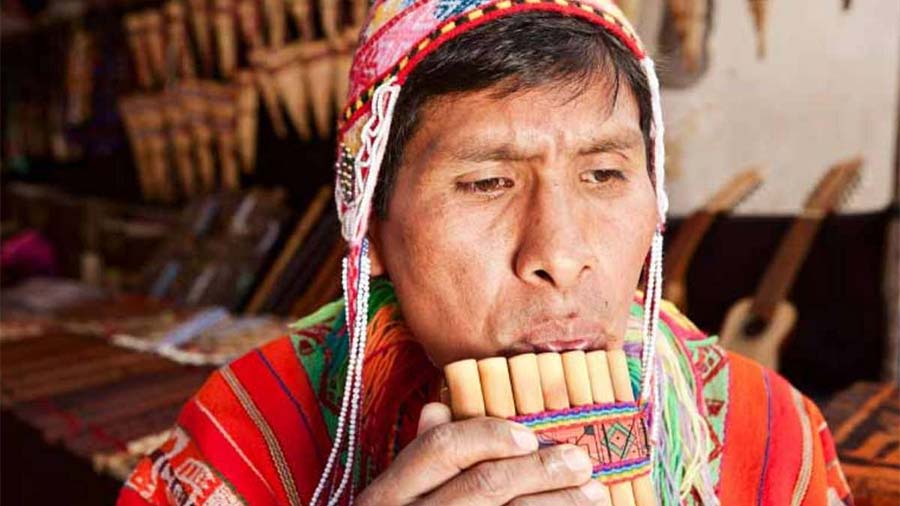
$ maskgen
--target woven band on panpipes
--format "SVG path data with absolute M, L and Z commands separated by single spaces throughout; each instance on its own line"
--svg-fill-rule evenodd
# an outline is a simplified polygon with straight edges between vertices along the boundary
M 471 359 L 454 362 L 444 367 L 453 417 L 457 420 L 481 416 L 489 416 L 509 419 L 531 428 L 537 435 L 540 448 L 566 443 L 580 446 L 588 453 L 593 465 L 593 477 L 605 485 L 614 506 L 653 506 L 657 504 L 650 477 L 651 463 L 649 436 L 650 408 L 635 403 L 625 355 L 622 350 L 586 352 L 582 351 L 531 353 L 509 357 L 494 357 L 477 360 Z

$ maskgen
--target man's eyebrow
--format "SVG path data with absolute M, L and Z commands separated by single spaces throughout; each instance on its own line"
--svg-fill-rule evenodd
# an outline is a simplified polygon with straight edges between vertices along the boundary
M 628 130 L 623 132 L 619 132 L 612 136 L 596 138 L 582 146 L 578 150 L 578 155 L 589 155 L 620 151 L 627 151 L 641 146 L 643 142 L 643 138 L 642 134 L 634 130 Z
M 539 155 L 530 155 L 524 152 L 511 143 L 491 144 L 483 144 L 474 142 L 470 142 L 453 150 L 453 157 L 462 161 L 475 163 L 505 161 L 524 161 Z

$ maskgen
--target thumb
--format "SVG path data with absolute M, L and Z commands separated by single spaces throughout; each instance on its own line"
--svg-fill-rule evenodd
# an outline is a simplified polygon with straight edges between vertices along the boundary
M 446 405 L 439 402 L 433 402 L 425 405 L 420 414 L 417 432 L 417 436 L 437 426 L 450 422 L 452 417 L 450 410 Z

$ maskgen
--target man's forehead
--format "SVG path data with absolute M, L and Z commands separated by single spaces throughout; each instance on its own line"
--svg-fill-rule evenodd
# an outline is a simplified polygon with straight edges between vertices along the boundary
M 537 156 L 552 142 L 556 148 L 564 149 L 574 155 L 586 155 L 643 148 L 644 137 L 641 131 L 636 105 L 630 93 L 622 86 L 613 106 L 613 94 L 605 87 L 585 91 L 566 103 L 559 100 L 559 92 L 537 90 L 500 98 L 485 91 L 441 97 L 425 108 L 419 127 L 427 140 L 426 145 L 433 150 L 465 162 L 484 162 L 522 159 Z
M 579 135 L 570 131 L 554 137 L 546 136 L 543 141 L 530 142 L 524 137 L 498 135 L 498 132 L 485 132 L 481 135 L 474 133 L 453 140 L 449 155 L 456 160 L 471 163 L 478 163 L 502 161 L 521 161 L 543 156 L 548 142 L 555 142 L 555 146 L 564 149 L 568 155 L 585 156 L 613 152 L 626 152 L 643 148 L 643 137 L 638 129 L 619 125 L 608 131 L 602 131 L 596 135 Z

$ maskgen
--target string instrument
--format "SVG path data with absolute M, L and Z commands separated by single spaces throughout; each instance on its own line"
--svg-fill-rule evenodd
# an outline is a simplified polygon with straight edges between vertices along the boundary
M 685 312 L 687 304 L 686 274 L 695 252 L 717 215 L 730 211 L 744 200 L 760 186 L 762 178 L 758 169 L 752 168 L 738 174 L 723 187 L 701 208 L 689 216 L 680 227 L 665 255 L 664 276 L 664 297 Z
M 782 240 L 753 297 L 742 298 L 731 307 L 727 314 L 720 334 L 723 346 L 755 360 L 767 367 L 778 370 L 779 348 L 794 326 L 797 316 L 796 308 L 787 300 L 787 296 L 806 257 L 822 221 L 829 213 L 838 208 L 858 178 L 862 162 L 859 157 L 836 165 L 822 178 L 808 200 L 803 211 L 794 221 L 793 225 Z
M 593 477 L 605 485 L 613 506 L 652 506 L 657 504 L 650 476 L 650 460 L 648 410 L 643 410 L 635 403 L 624 351 L 619 349 L 606 351 L 583 351 L 528 353 L 511 357 L 492 357 L 479 360 L 470 359 L 449 363 L 444 369 L 452 415 L 456 420 L 485 416 L 510 419 L 531 428 L 536 434 L 541 447 L 567 443 L 578 445 L 587 451 L 593 464 Z

